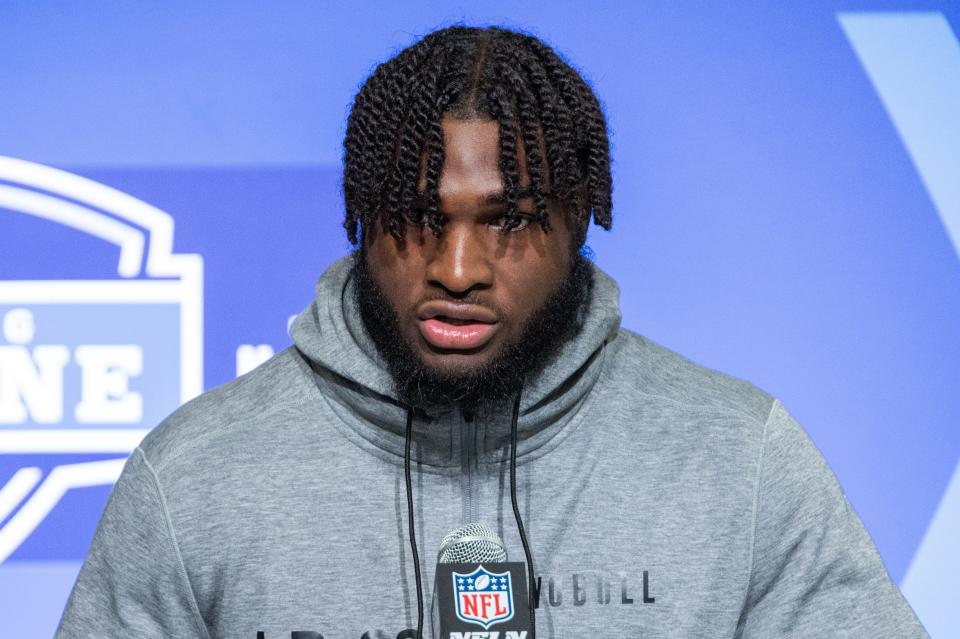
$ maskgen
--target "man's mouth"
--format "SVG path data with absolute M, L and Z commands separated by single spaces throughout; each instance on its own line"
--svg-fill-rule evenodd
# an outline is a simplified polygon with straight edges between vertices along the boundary
M 481 347 L 491 340 L 499 327 L 498 317 L 490 310 L 483 306 L 468 304 L 462 304 L 440 301 L 431 301 L 418 308 L 418 327 L 425 340 L 432 346 L 439 349 L 460 350 L 473 350 Z

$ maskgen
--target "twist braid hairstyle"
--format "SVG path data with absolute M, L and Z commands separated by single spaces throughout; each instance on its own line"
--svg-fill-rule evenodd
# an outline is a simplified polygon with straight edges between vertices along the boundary
M 545 231 L 550 231 L 546 200 L 548 196 L 563 202 L 584 239 L 589 219 L 608 230 L 612 222 L 612 208 L 609 145 L 605 119 L 598 100 L 586 82 L 548 46 L 534 37 L 497 27 L 477 28 L 457 26 L 435 31 L 377 67 L 357 94 L 349 117 L 345 141 L 343 184 L 346 212 L 344 224 L 350 242 L 357 245 L 359 231 L 378 220 L 386 231 L 400 239 L 406 223 L 421 223 L 439 237 L 445 219 L 439 210 L 438 185 L 444 157 L 441 119 L 445 113 L 461 119 L 491 119 L 499 122 L 500 166 L 504 187 L 505 231 L 523 223 L 517 208 L 520 174 L 517 148 L 522 143 L 537 220 Z M 412 209 L 412 201 L 422 194 L 426 209 Z M 422 178 L 425 192 L 417 193 Z

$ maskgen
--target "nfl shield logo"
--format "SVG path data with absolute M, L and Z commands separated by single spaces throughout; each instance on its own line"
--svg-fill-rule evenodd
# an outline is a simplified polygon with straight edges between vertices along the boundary
M 485 629 L 496 623 L 511 619 L 513 615 L 513 598 L 510 572 L 495 573 L 488 571 L 481 565 L 474 572 L 464 574 L 453 571 L 452 575 L 455 595 L 456 615 L 462 621 L 479 624 Z

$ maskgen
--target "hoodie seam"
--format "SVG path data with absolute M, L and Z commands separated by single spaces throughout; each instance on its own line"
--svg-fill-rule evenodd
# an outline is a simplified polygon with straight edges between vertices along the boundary
M 770 422 L 780 401 L 775 399 L 771 403 L 770 409 L 762 427 L 760 439 L 760 449 L 757 455 L 755 482 L 752 503 L 752 516 L 748 562 L 748 573 L 741 606 L 741 614 L 738 624 L 738 628 L 744 620 L 747 612 L 746 608 L 753 581 L 757 531 L 758 526 L 763 468 L 765 462 L 768 432 Z
M 747 411 L 739 410 L 735 408 L 719 407 L 706 403 L 684 402 L 668 396 L 649 393 L 637 389 L 636 395 L 673 404 L 677 406 L 684 407 L 690 409 L 697 409 L 714 414 L 723 414 L 732 415 L 756 423 L 760 423 L 758 416 Z M 766 419 L 769 420 L 769 413 Z
M 166 501 L 158 477 L 144 451 L 138 446 L 135 450 L 139 455 L 150 475 L 153 486 L 160 505 L 161 512 L 174 553 L 178 574 L 186 585 L 189 596 L 190 607 L 194 617 L 194 622 L 200 630 L 203 637 L 210 638 L 209 632 L 200 612 L 198 603 L 184 563 Z
M 599 355 L 601 360 L 595 364 L 599 367 L 596 378 L 587 391 L 580 405 L 561 428 L 550 437 L 539 444 L 526 450 L 521 456 L 518 452 L 517 461 L 517 468 L 521 467 L 527 463 L 535 461 L 551 453 L 578 430 L 588 412 L 592 409 L 597 397 L 602 394 L 602 389 L 596 385 L 606 372 L 609 363 L 608 350 L 609 342 L 605 341 L 600 347 L 601 351 Z M 491 459 L 487 461 L 480 460 L 480 465 L 491 466 L 498 466 L 502 461 L 498 459 Z

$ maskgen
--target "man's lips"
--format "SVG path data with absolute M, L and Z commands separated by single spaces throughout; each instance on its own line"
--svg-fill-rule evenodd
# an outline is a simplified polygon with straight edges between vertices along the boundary
M 494 312 L 483 306 L 468 304 L 460 304 L 442 301 L 434 301 L 423 304 L 418 310 L 418 327 L 425 340 L 432 346 L 442 349 L 467 350 L 479 348 L 488 342 L 499 328 L 498 317 Z

